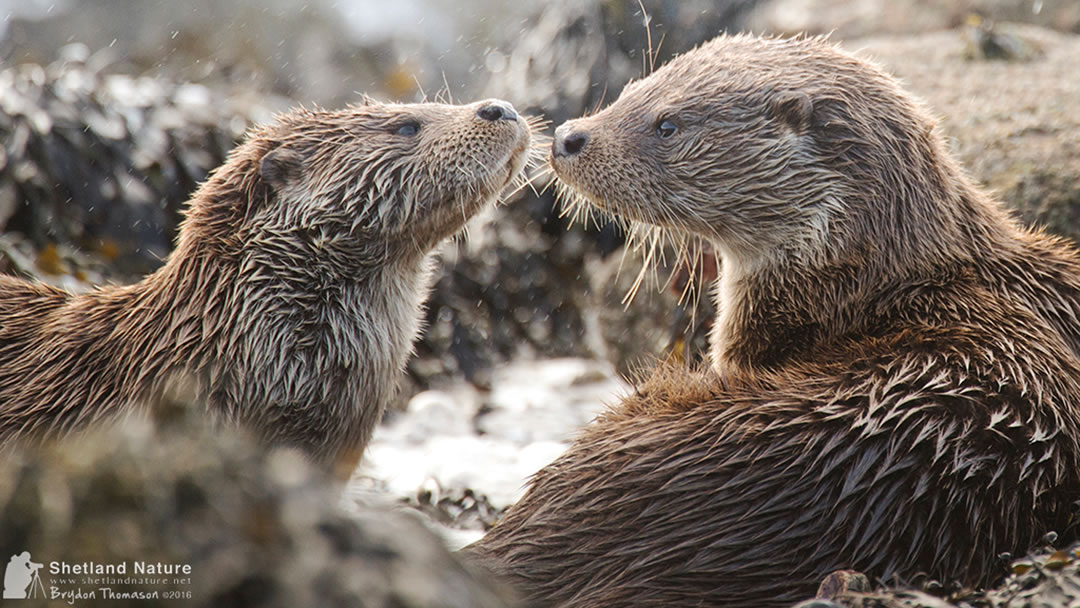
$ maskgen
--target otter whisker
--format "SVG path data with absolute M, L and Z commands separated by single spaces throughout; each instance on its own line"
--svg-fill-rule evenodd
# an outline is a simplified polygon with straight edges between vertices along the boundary
M 540 132 L 551 126 L 551 121 L 541 114 L 525 116 L 524 119 L 533 132 L 533 135 L 541 135 Z
M 599 99 L 588 114 L 595 114 L 603 105 L 606 98 L 606 94 L 608 90 L 608 84 L 605 80 Z
M 426 103 L 428 99 L 427 95 L 424 90 L 424 88 L 416 72 L 412 72 L 411 76 L 421 96 L 421 103 Z
M 655 70 L 655 56 L 653 52 L 651 32 L 651 17 L 646 10 L 644 5 L 643 0 L 638 0 L 638 4 L 642 14 L 643 26 L 646 30 L 647 42 L 647 48 L 643 53 L 643 76 L 647 76 Z M 645 58 L 648 57 L 648 71 L 645 70 Z
M 589 227 L 589 221 L 592 220 L 593 225 L 596 229 L 600 229 L 600 224 L 596 217 L 599 212 L 580 194 L 567 187 L 561 182 L 553 180 L 545 188 L 554 183 L 556 187 L 556 197 L 559 202 L 560 209 L 559 213 L 560 217 L 569 217 L 570 224 L 581 223 L 587 230 Z
M 631 287 L 620 302 L 624 304 L 624 308 L 628 308 L 630 304 L 636 296 L 645 278 L 648 273 L 653 262 L 652 256 L 655 250 L 651 245 L 646 250 L 644 261 Z
M 655 62 L 656 57 L 658 57 L 663 44 L 666 38 L 666 32 L 663 32 L 658 42 L 653 55 L 652 61 Z M 655 66 L 652 67 L 655 69 Z
M 444 89 L 446 93 L 449 104 L 454 104 L 452 92 L 449 83 L 448 85 L 447 75 L 444 69 L 441 73 Z
M 508 194 L 508 197 L 511 197 L 527 187 L 531 189 L 534 195 L 538 197 L 542 195 L 544 189 L 548 187 L 553 180 L 549 179 L 545 186 L 541 191 L 537 191 L 533 184 L 540 180 L 550 178 L 553 172 L 550 168 L 542 168 L 530 176 L 520 178 L 521 183 Z

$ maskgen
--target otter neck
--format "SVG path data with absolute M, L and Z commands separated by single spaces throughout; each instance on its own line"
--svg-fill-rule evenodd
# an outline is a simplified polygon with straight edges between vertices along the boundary
M 89 298 L 87 315 L 99 317 L 109 329 L 110 357 L 106 363 L 114 368 L 111 377 L 124 379 L 119 395 L 127 402 L 154 402 L 171 382 L 180 380 L 190 389 L 205 381 L 203 372 L 222 349 L 225 329 L 218 310 L 227 297 L 231 273 L 217 260 L 200 251 L 176 251 L 164 266 L 134 285 L 76 297 L 77 305 L 80 298 Z M 181 395 L 184 399 L 202 397 L 197 394 Z
M 875 222 L 849 221 L 838 226 L 824 241 L 820 251 L 782 250 L 751 260 L 725 252 L 723 244 L 718 244 L 722 263 L 715 291 L 717 318 L 710 337 L 712 367 L 725 376 L 777 369 L 832 346 L 846 335 L 870 335 L 887 330 L 888 318 L 905 312 L 890 309 L 888 304 L 870 311 L 867 302 L 903 301 L 890 296 L 904 286 L 925 279 L 940 281 L 970 277 L 974 260 L 990 260 L 1019 251 L 1018 228 L 1003 210 L 961 176 L 956 175 L 948 188 L 934 189 L 924 201 L 907 201 L 909 208 L 883 234 L 851 229 L 853 225 L 880 226 L 884 217 Z
M 199 289 L 220 282 L 212 268 L 186 273 L 187 282 L 174 280 L 179 264 L 173 261 L 135 285 L 105 288 L 78 295 L 65 295 L 29 282 L 16 288 L 25 290 L 41 305 L 21 319 L 25 329 L 12 337 L 3 356 L 20 351 L 24 353 L 19 360 L 10 360 L 0 396 L 5 408 L 0 414 L 0 437 L 38 429 L 71 430 L 154 401 L 174 379 L 214 348 L 200 343 L 205 333 L 203 314 L 205 298 L 196 297 Z

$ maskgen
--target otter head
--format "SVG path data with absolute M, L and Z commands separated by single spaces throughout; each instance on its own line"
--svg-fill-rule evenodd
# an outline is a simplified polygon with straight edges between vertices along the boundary
M 940 177 L 933 165 L 940 152 L 931 119 L 878 67 L 854 57 L 819 38 L 765 39 L 743 35 L 721 37 L 673 60 L 644 79 L 627 85 L 617 101 L 597 114 L 569 121 L 558 128 L 551 150 L 551 164 L 561 181 L 594 205 L 630 220 L 708 239 L 728 264 L 755 267 L 770 259 L 840 259 L 848 249 L 907 247 L 905 240 L 923 241 L 927 236 L 910 229 L 904 214 L 938 212 L 921 207 L 910 192 Z M 894 242 L 882 243 L 883 230 Z
M 157 284 L 179 287 L 170 295 L 190 317 L 198 351 L 184 363 L 203 384 L 211 406 L 231 420 L 249 423 L 272 442 L 301 446 L 321 460 L 360 451 L 387 401 L 419 328 L 419 311 L 430 279 L 429 253 L 441 240 L 463 229 L 466 221 L 519 176 L 530 153 L 531 127 L 506 101 L 490 100 L 467 105 L 367 103 L 338 111 L 296 110 L 253 132 L 194 197 L 176 249 Z
M 925 111 L 882 70 L 819 38 L 771 39 L 740 35 L 721 37 L 675 59 L 641 81 L 628 85 L 616 102 L 599 113 L 568 122 L 557 129 L 551 152 L 551 165 L 571 196 L 650 228 L 681 246 L 697 238 L 709 242 L 723 263 L 715 294 L 718 314 L 712 329 L 710 355 L 715 368 L 726 374 L 752 369 L 773 368 L 874 321 L 860 305 L 905 277 L 933 274 L 946 265 L 972 258 L 980 238 L 972 238 L 978 227 L 992 224 L 975 220 L 974 189 L 950 158 Z M 666 239 L 652 237 L 644 242 L 654 247 Z
M 261 253 L 280 248 L 285 262 L 341 266 L 383 266 L 396 260 L 416 261 L 443 239 L 459 231 L 473 214 L 499 195 L 510 182 L 519 177 L 529 154 L 531 127 L 506 101 L 488 100 L 467 105 L 366 103 L 335 111 L 299 109 L 278 117 L 272 124 L 256 129 L 195 198 L 186 230 L 194 238 L 219 244 L 219 253 L 227 255 L 253 249 L 254 242 Z

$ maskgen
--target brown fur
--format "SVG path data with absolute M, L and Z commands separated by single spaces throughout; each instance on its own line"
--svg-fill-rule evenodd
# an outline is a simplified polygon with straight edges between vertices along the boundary
M 300 447 L 318 461 L 353 458 L 361 451 L 393 390 L 418 328 L 419 307 L 428 287 L 428 252 L 519 176 L 529 150 L 530 127 L 504 102 L 485 101 L 465 106 L 365 104 L 338 111 L 296 110 L 253 132 L 193 196 L 174 251 L 163 267 L 137 284 L 76 295 L 15 277 L 0 277 L 0 440 L 68 432 L 96 420 L 131 412 L 178 380 L 195 381 L 199 398 L 220 418 L 249 425 L 271 442 Z M 510 110 L 503 119 L 484 118 L 479 111 L 494 104 Z
M 970 584 L 986 584 L 1004 573 L 996 555 L 1025 550 L 1052 529 L 1070 535 L 1071 514 L 1080 492 L 1080 260 L 1071 245 L 1016 223 L 957 167 L 924 108 L 878 68 L 819 39 L 784 40 L 739 36 L 718 38 L 631 85 L 609 109 L 559 127 L 553 147 L 555 173 L 594 205 L 675 234 L 705 239 L 721 253 L 722 273 L 716 292 L 719 314 L 712 340 L 712 368 L 698 372 L 662 368 L 632 396 L 590 425 L 567 453 L 537 474 L 524 498 L 469 553 L 537 600 L 561 606 L 781 606 L 811 596 L 824 574 L 849 567 L 883 580 L 920 573 Z M 679 127 L 662 138 L 664 119 Z

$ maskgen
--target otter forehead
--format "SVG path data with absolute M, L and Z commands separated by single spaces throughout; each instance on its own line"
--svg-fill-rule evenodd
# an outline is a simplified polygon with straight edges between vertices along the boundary
M 475 104 L 465 105 L 455 105 L 436 103 L 382 103 L 369 100 L 362 103 L 354 104 L 335 110 L 299 108 L 278 116 L 274 122 L 261 128 L 256 135 L 273 138 L 300 139 L 313 133 L 328 132 L 346 132 L 361 135 L 384 131 L 391 125 L 408 120 L 435 122 L 476 112 Z M 497 103 L 496 99 L 486 103 Z M 508 109 L 513 107 L 505 104 Z
M 678 109 L 702 112 L 722 111 L 726 107 L 760 105 L 777 92 L 797 90 L 812 96 L 826 99 L 852 97 L 887 89 L 892 96 L 902 93 L 892 78 L 871 62 L 853 56 L 822 38 L 762 38 L 741 34 L 719 37 L 673 59 L 645 78 L 628 84 L 618 100 L 607 109 L 614 113 L 655 114 Z
M 304 151 L 325 152 L 334 149 L 335 145 L 349 145 L 355 148 L 367 145 L 383 154 L 393 153 L 395 149 L 408 148 L 415 136 L 423 134 L 423 141 L 464 135 L 479 144 L 487 140 L 505 139 L 506 134 L 513 130 L 510 124 L 517 123 L 519 119 L 512 105 L 497 99 L 467 105 L 455 105 L 432 103 L 408 104 L 368 102 L 348 106 L 340 110 L 298 109 L 278 117 L 276 121 L 255 131 L 252 140 L 264 140 L 271 145 L 281 145 Z M 485 120 L 483 112 L 492 109 L 497 115 L 494 121 L 489 114 Z M 495 123 L 507 123 L 502 130 L 489 128 Z

